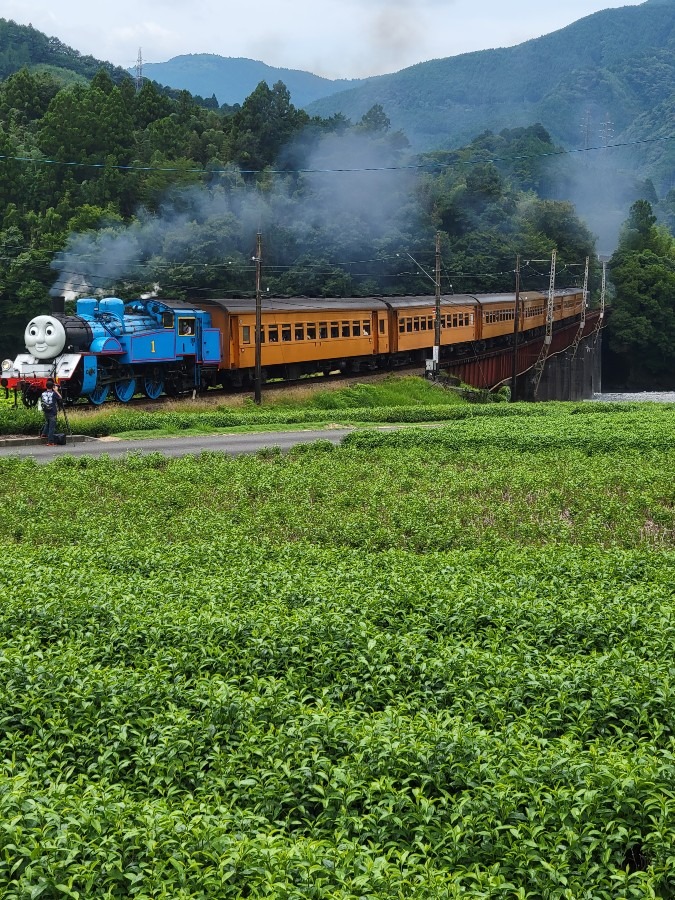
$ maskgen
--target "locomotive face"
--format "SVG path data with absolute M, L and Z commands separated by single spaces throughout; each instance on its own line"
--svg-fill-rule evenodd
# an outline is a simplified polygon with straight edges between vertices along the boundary
M 66 333 L 63 324 L 56 318 L 46 315 L 40 315 L 30 321 L 25 331 L 25 346 L 29 353 L 36 359 L 49 360 L 57 356 L 63 351 L 66 341 Z

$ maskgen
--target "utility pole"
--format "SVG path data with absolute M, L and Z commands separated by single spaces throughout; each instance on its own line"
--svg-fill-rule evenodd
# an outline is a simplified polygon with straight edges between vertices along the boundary
M 262 309 L 261 286 L 262 238 L 261 231 L 258 231 L 256 242 L 256 254 L 254 258 L 256 265 L 256 295 L 255 318 L 255 390 L 254 401 L 257 405 L 261 405 L 262 397 L 261 389 L 262 383 L 261 352 L 262 334 Z
M 612 141 L 614 136 L 613 126 L 613 122 L 611 122 L 609 112 L 607 112 L 604 120 L 601 124 L 601 128 L 600 133 L 602 146 L 606 149 Z
M 585 270 L 583 287 L 582 308 L 580 323 L 580 331 L 583 333 L 586 323 L 586 315 L 588 303 L 588 291 L 589 275 L 590 259 L 587 255 L 585 263 Z
M 588 291 L 589 273 L 590 259 L 587 255 L 585 265 L 585 270 L 582 294 L 582 306 L 579 327 L 572 346 L 573 351 L 572 356 L 572 362 L 576 357 L 577 351 L 585 329 L 586 323 L 586 315 L 588 303 Z
M 555 284 L 556 270 L 556 259 L 557 251 L 554 249 L 552 253 L 548 297 L 546 312 L 546 332 L 544 337 L 544 341 L 534 368 L 534 397 L 536 398 L 541 378 L 552 342 L 554 315 Z
M 435 286 L 435 310 L 434 333 L 434 344 L 431 359 L 425 359 L 425 372 L 435 377 L 438 373 L 440 357 L 441 329 L 441 258 L 440 241 L 441 233 L 437 231 L 435 247 L 435 277 L 431 276 L 430 272 L 423 268 L 408 251 L 403 251 L 415 265 Z
M 554 300 L 556 269 L 556 259 L 557 251 L 554 249 L 552 253 L 549 286 L 547 308 L 546 325 L 545 346 L 551 345 L 552 341 L 554 315 Z
M 143 79 L 142 71 L 143 67 L 142 48 L 139 47 L 137 60 L 136 67 L 136 71 L 135 84 L 137 93 L 141 90 Z
M 433 372 L 436 377 L 439 371 L 440 363 L 441 323 L 441 282 L 440 284 L 441 269 L 440 232 L 437 231 L 435 245 L 435 320 L 433 358 Z
M 591 111 L 588 107 L 585 112 L 585 117 L 581 127 L 583 139 L 584 149 L 587 150 L 590 148 L 591 138 Z
M 604 318 L 606 298 L 606 281 L 607 259 L 602 259 L 602 281 L 601 286 L 600 309 L 599 319 L 598 322 L 601 323 Z
M 515 296 L 514 319 L 513 346 L 512 369 L 511 392 L 511 401 L 515 402 L 517 398 L 518 341 L 519 331 L 520 290 L 520 254 L 518 254 L 516 259 L 515 280 Z

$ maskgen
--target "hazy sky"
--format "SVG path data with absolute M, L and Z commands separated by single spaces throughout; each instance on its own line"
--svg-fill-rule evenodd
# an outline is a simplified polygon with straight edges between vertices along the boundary
M 636 4 L 622 0 L 567 0 L 563 3 L 537 0 L 320 0 L 258 0 L 248 3 L 217 0 L 120 0 L 92 3 L 82 0 L 2 0 L 0 15 L 22 24 L 29 24 L 82 52 L 127 68 L 135 64 L 140 46 L 145 62 L 160 62 L 184 53 L 215 53 L 223 56 L 256 58 L 271 65 L 305 70 L 330 77 L 359 77 L 395 71 L 418 62 L 485 48 L 512 45 L 556 30 L 598 10 Z

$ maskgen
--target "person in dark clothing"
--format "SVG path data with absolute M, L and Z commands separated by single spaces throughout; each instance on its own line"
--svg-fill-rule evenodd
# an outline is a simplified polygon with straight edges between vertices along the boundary
M 48 379 L 46 383 L 46 388 L 41 395 L 41 405 L 45 420 L 41 434 L 41 436 L 46 436 L 48 446 L 55 445 L 56 420 L 59 407 L 63 407 L 62 395 L 58 392 L 52 379 Z

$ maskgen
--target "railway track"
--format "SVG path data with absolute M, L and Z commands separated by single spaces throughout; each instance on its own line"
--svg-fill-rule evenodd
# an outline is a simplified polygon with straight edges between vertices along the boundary
M 418 365 L 398 368 L 393 372 L 389 370 L 381 370 L 355 375 L 347 375 L 337 372 L 327 376 L 323 375 L 302 378 L 294 381 L 282 380 L 268 382 L 263 385 L 263 395 L 278 394 L 295 391 L 315 391 L 324 389 L 337 389 L 355 384 L 374 383 L 381 381 L 392 374 L 403 376 L 423 376 L 423 370 Z M 204 392 L 186 392 L 176 397 L 162 396 L 154 401 L 142 396 L 136 396 L 127 403 L 123 404 L 111 399 L 101 406 L 84 405 L 78 401 L 68 407 L 80 411 L 90 410 L 92 413 L 112 405 L 125 408 L 135 408 L 148 411 L 157 410 L 166 405 L 192 401 L 221 403 L 228 398 L 234 399 L 251 396 L 253 392 L 252 386 L 238 388 L 210 388 Z

